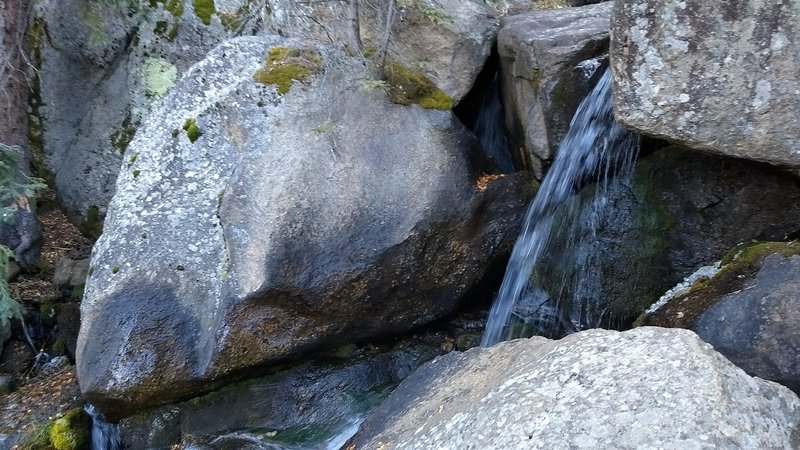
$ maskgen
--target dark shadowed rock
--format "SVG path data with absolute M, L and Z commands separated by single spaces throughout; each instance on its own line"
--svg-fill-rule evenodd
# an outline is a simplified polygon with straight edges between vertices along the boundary
M 590 78 L 607 52 L 611 2 L 584 7 L 533 11 L 504 18 L 498 36 L 503 98 L 506 109 L 506 122 L 511 130 L 517 157 L 522 166 L 531 168 L 539 178 L 545 166 L 550 162 L 568 128 L 576 109 L 591 88 Z
M 759 0 L 728 2 L 641 0 L 621 0 L 616 2 L 612 26 L 611 58 L 615 84 L 614 101 L 618 119 L 625 125 L 642 133 L 663 138 L 690 147 L 727 155 L 798 167 L 800 162 L 800 90 L 796 81 L 800 76 L 800 4 L 796 2 L 774 2 Z
M 734 363 L 752 375 L 778 382 L 800 393 L 800 333 L 796 326 L 800 317 L 800 243 L 775 243 L 742 246 L 733 250 L 719 271 L 710 278 L 700 280 L 686 292 L 667 300 L 664 305 L 644 317 L 643 323 L 648 325 L 690 328 Z
M 264 445 L 282 445 L 289 448 L 335 448 L 323 445 L 338 434 L 354 428 L 367 412 L 387 397 L 388 392 L 420 365 L 441 354 L 438 343 L 432 342 L 402 343 L 388 349 L 354 349 L 355 354 L 346 358 L 332 356 L 317 358 L 305 363 L 283 369 L 269 375 L 223 387 L 212 393 L 177 404 L 164 406 L 123 420 L 121 424 L 127 448 L 166 448 L 183 443 L 202 443 L 216 449 L 237 448 L 258 442 Z
M 580 298 L 582 307 L 602 311 L 602 325 L 609 327 L 626 327 L 665 292 L 701 266 L 715 262 L 737 243 L 752 240 L 783 240 L 800 233 L 800 179 L 761 163 L 694 152 L 670 146 L 645 157 L 638 162 L 633 182 L 612 190 L 605 198 L 595 198 L 596 186 L 590 185 L 568 202 L 603 208 L 594 234 L 585 233 L 575 238 L 574 242 L 553 250 L 551 263 L 536 274 L 542 287 L 554 298 Z M 572 218 L 559 213 L 556 220 L 563 224 L 556 230 L 568 230 Z M 580 267 L 594 267 L 589 273 L 579 272 Z M 568 203 L 560 211 L 569 211 L 573 205 Z M 563 242 L 567 238 L 554 237 L 553 242 Z
M 800 399 L 783 386 L 748 376 L 689 331 L 645 327 L 621 333 L 603 330 L 588 330 L 554 342 L 540 337 L 506 342 L 491 348 L 474 349 L 464 353 L 451 353 L 428 363 L 403 382 L 381 406 L 369 416 L 352 442 L 357 449 L 393 448 L 416 449 L 443 448 L 507 449 L 518 448 L 796 448 L 800 443 Z
M 382 90 L 374 87 L 363 62 L 306 42 L 273 38 L 239 38 L 223 44 L 189 72 L 140 129 L 130 145 L 104 231 L 94 249 L 91 274 L 87 282 L 77 354 L 81 386 L 85 396 L 110 418 L 202 393 L 241 373 L 319 348 L 407 330 L 452 312 L 461 298 L 510 247 L 519 229 L 519 218 L 532 193 L 531 183 L 520 175 L 501 178 L 480 191 L 477 187 L 478 144 L 451 113 L 391 104 Z M 289 78 L 285 88 L 253 81 L 270 55 L 295 55 L 281 68 L 298 64 L 310 71 L 305 80 Z

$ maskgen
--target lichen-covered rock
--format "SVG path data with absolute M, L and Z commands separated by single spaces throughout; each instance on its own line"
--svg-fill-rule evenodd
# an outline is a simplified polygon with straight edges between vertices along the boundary
M 498 36 L 503 98 L 506 114 L 506 122 L 510 128 L 519 165 L 532 169 L 538 177 L 542 176 L 543 169 L 552 159 L 580 103 L 591 88 L 590 78 L 607 52 L 611 2 L 584 7 L 534 11 L 504 18 Z
M 749 377 L 689 331 L 645 327 L 622 333 L 602 330 L 584 331 L 555 342 L 540 338 L 504 342 L 494 347 L 449 354 L 428 363 L 403 382 L 384 404 L 370 415 L 353 441 L 355 448 L 400 448 L 405 449 L 456 448 L 506 449 L 517 448 L 794 448 L 800 445 L 800 398 L 781 385 Z
M 492 9 L 480 0 L 440 0 L 433 2 L 422 0 L 398 0 L 393 15 L 394 20 L 388 45 L 388 57 L 428 78 L 456 104 L 467 94 L 491 52 L 498 29 L 498 21 Z M 353 23 L 350 2 L 297 2 L 293 0 L 278 0 L 273 3 L 270 12 L 270 26 L 282 35 L 312 39 L 325 43 L 338 45 L 353 41 Z M 383 46 L 386 36 L 386 22 L 389 0 L 360 0 L 358 4 L 359 32 L 364 54 L 373 55 Z
M 800 393 L 800 332 L 796 325 L 800 318 L 800 244 L 793 242 L 789 243 L 775 242 L 736 247 L 720 270 L 710 278 L 698 280 L 687 292 L 669 299 L 664 305 L 644 317 L 643 323 L 648 325 L 689 328 L 734 363 L 752 375 L 778 382 Z
M 611 59 L 614 75 L 614 102 L 618 120 L 634 130 L 695 148 L 722 154 L 800 168 L 800 94 L 797 81 L 800 76 L 800 4 L 796 2 L 774 2 L 759 0 L 729 2 L 641 0 L 621 0 L 616 2 L 612 27 Z
M 260 11 L 253 0 L 220 0 L 205 2 L 190 0 L 157 0 L 134 2 L 60 1 L 44 0 L 37 2 L 29 32 L 29 51 L 37 68 L 36 91 L 31 105 L 30 130 L 32 149 L 37 158 L 36 166 L 53 179 L 59 202 L 73 221 L 83 224 L 85 231 L 99 236 L 107 206 L 114 192 L 116 179 L 126 149 L 143 119 L 190 66 L 204 57 L 208 51 L 230 36 L 255 32 L 260 26 Z M 214 9 L 203 8 L 203 3 L 212 5 Z
M 532 193 L 531 182 L 519 176 L 505 176 L 482 190 L 475 188 L 478 145 L 451 112 L 394 105 L 381 88 L 375 88 L 362 61 L 311 43 L 270 37 L 234 39 L 222 44 L 191 70 L 138 131 L 127 152 L 103 234 L 95 246 L 82 307 L 82 321 L 77 352 L 81 388 L 87 398 L 112 420 L 141 408 L 199 394 L 245 371 L 317 348 L 410 329 L 453 311 L 459 299 L 511 245 L 518 231 L 521 214 Z M 322 63 L 323 69 L 302 81 L 296 79 L 286 93 L 255 78 L 274 48 L 297 49 Z M 182 128 L 190 118 L 198 130 L 194 142 Z
M 593 311 L 583 326 L 627 327 L 666 291 L 701 266 L 715 262 L 737 243 L 754 239 L 784 240 L 800 231 L 800 179 L 766 164 L 691 151 L 677 147 L 667 147 L 638 160 L 633 183 L 621 185 L 598 199 L 596 185 L 589 185 L 562 207 L 556 218 L 559 233 L 569 229 L 574 218 L 566 214 L 574 208 L 602 207 L 603 214 L 587 214 L 586 220 L 596 220 L 595 231 L 587 230 L 575 237 L 574 243 L 553 249 L 549 261 L 536 275 L 541 288 L 566 305 L 574 298 L 580 303 L 562 307 L 564 311 Z M 551 242 L 565 242 L 556 236 Z M 586 266 L 592 269 L 581 272 Z

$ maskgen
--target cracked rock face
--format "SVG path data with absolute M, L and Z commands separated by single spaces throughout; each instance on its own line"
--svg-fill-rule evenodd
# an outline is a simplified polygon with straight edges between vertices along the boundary
M 246 371 L 314 349 L 400 331 L 446 315 L 500 254 L 512 246 L 525 205 L 532 194 L 530 184 L 520 177 L 505 177 L 479 193 L 474 187 L 473 168 L 477 143 L 451 113 L 390 104 L 383 90 L 371 87 L 369 73 L 362 62 L 305 42 L 274 37 L 233 39 L 218 47 L 184 76 L 137 132 L 126 153 L 102 236 L 95 246 L 82 309 L 82 323 L 77 352 L 79 377 L 85 397 L 113 419 L 140 409 L 196 395 Z M 270 49 L 298 49 L 311 60 L 298 63 L 320 67 L 304 81 L 294 80 L 283 96 L 274 85 L 256 83 L 252 76 L 263 67 Z
M 580 103 L 592 87 L 591 78 L 607 54 L 609 24 L 613 3 L 602 3 L 584 7 L 537 10 L 503 18 L 498 36 L 498 51 L 500 59 L 503 99 L 506 115 L 517 148 L 524 149 L 516 155 L 522 166 L 532 170 L 538 178 L 542 177 L 544 167 L 551 162 Z
M 688 330 L 644 327 L 625 332 L 589 330 L 555 341 L 537 337 L 439 357 L 407 378 L 388 400 L 371 413 L 352 442 L 358 448 L 426 449 L 431 448 L 625 448 L 798 448 L 800 401 L 790 390 L 775 383 L 748 376 Z
M 800 5 L 796 2 L 776 2 L 761 0 L 725 2 L 642 0 L 621 0 L 616 2 L 612 23 L 611 56 L 614 79 L 614 101 L 618 120 L 634 130 L 702 150 L 794 167 L 800 166 L 800 69 Z

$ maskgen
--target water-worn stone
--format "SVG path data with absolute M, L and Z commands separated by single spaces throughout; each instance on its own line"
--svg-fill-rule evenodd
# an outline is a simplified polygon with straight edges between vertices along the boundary
M 69 1 L 38 0 L 29 33 L 29 51 L 38 70 L 30 117 L 32 150 L 40 155 L 35 165 L 52 177 L 59 202 L 74 222 L 84 224 L 85 231 L 99 235 L 106 208 L 114 192 L 116 179 L 127 146 L 143 119 L 190 66 L 204 57 L 207 52 L 227 37 L 258 30 L 260 13 L 253 1 L 214 0 L 215 12 L 207 19 L 194 8 L 195 0 L 123 2 Z
M 776 243 L 759 244 L 733 249 L 730 260 L 711 279 L 699 280 L 685 293 L 669 300 L 660 308 L 645 316 L 643 323 L 648 325 L 689 328 L 733 362 L 751 375 L 779 382 L 800 393 L 800 331 L 796 326 L 800 317 L 800 243 Z
M 271 37 L 230 39 L 189 71 L 137 133 L 129 147 L 103 234 L 93 249 L 92 267 L 82 304 L 82 321 L 77 351 L 79 377 L 84 396 L 112 420 L 144 407 L 170 402 L 204 392 L 250 368 L 266 365 L 313 349 L 406 330 L 449 313 L 492 264 L 507 254 L 519 228 L 519 219 L 532 192 L 531 182 L 520 176 L 505 176 L 481 190 L 476 187 L 479 146 L 451 112 L 391 104 L 382 89 L 375 88 L 362 61 L 306 42 Z M 279 86 L 254 81 L 254 75 L 282 77 Z M 291 58 L 279 65 L 264 64 L 268 56 Z
M 586 214 L 596 222 L 596 232 L 586 230 L 571 243 L 552 249 L 549 261 L 537 275 L 540 288 L 547 290 L 552 299 L 580 298 L 582 310 L 598 311 L 583 326 L 627 327 L 667 290 L 700 267 L 717 261 L 736 244 L 753 239 L 766 240 L 784 240 L 800 233 L 800 179 L 762 163 L 695 152 L 677 147 L 668 147 L 639 159 L 632 183 L 621 185 L 602 198 L 596 198 L 597 187 L 591 184 L 570 200 L 602 210 L 602 214 Z M 556 226 L 555 230 L 569 230 L 573 217 L 563 214 L 576 206 L 567 203 L 555 219 L 564 226 Z M 578 272 L 582 267 L 593 267 L 588 272 Z M 556 236 L 551 242 L 565 242 Z M 568 318 L 569 306 L 563 311 Z
M 189 442 L 206 444 L 211 448 L 247 448 L 248 443 L 259 442 L 264 446 L 275 445 L 284 448 L 340 448 L 323 444 L 342 432 L 352 430 L 344 439 L 352 435 L 356 423 L 388 396 L 390 390 L 421 365 L 442 353 L 437 343 L 432 340 L 428 342 L 404 342 L 392 348 L 370 348 L 354 349 L 354 355 L 344 358 L 330 356 L 317 358 L 266 376 L 230 385 L 209 394 L 178 404 L 165 406 L 124 419 L 120 424 L 126 448 L 169 448 L 175 445 Z
M 602 3 L 585 7 L 534 11 L 504 18 L 498 36 L 503 98 L 506 114 L 506 121 L 511 131 L 518 165 L 532 169 L 538 177 L 542 176 L 543 169 L 552 159 L 568 128 L 578 106 L 591 88 L 590 78 L 607 52 L 609 27 L 612 3 Z
M 540 337 L 506 342 L 487 349 L 474 349 L 464 353 L 452 353 L 428 363 L 403 382 L 381 406 L 369 416 L 352 443 L 357 448 L 449 449 L 574 448 L 796 448 L 800 443 L 800 399 L 782 385 L 749 377 L 689 331 L 645 327 L 621 333 L 603 330 L 589 330 L 553 342 Z
M 616 2 L 612 24 L 611 58 L 614 75 L 614 102 L 618 120 L 626 126 L 642 133 L 663 138 L 684 145 L 717 153 L 800 168 L 800 90 L 797 83 L 800 73 L 800 3 L 753 0 L 730 2 L 639 0 L 620 0 Z

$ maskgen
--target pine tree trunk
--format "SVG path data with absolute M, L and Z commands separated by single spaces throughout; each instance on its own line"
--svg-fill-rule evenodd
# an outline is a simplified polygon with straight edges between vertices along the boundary
M 24 49 L 26 28 L 31 7 L 31 0 L 5 0 L 0 3 L 0 66 L 0 122 L 0 141 L 10 146 L 17 146 L 23 154 L 27 154 L 27 143 L 28 65 Z

